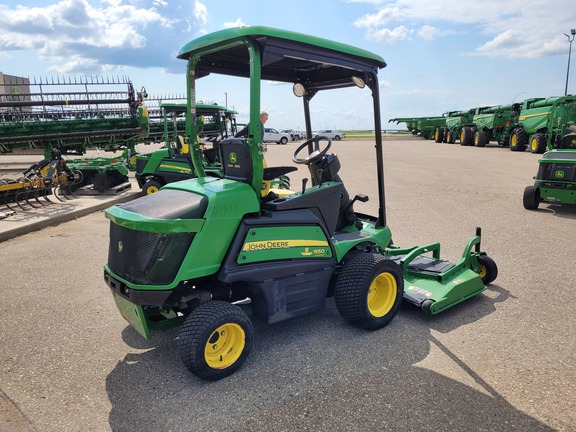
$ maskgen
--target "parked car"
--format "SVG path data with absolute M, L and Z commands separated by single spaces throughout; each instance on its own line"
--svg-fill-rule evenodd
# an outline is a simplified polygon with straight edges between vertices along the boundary
M 292 129 L 285 129 L 279 132 L 284 133 L 290 134 L 292 141 L 298 141 L 305 137 L 305 133 L 303 132 Z
M 314 134 L 314 136 L 325 136 L 331 139 L 335 140 L 339 140 L 343 138 L 345 138 L 345 134 L 342 132 L 335 130 L 321 130 Z
M 264 138 L 264 142 L 274 142 L 278 144 L 282 144 L 284 145 L 288 143 L 292 138 L 289 133 L 280 132 L 275 129 L 271 128 L 265 128 Z

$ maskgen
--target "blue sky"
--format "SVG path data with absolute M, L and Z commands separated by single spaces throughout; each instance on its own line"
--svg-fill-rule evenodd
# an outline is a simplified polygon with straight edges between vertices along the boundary
M 576 28 L 576 11 L 573 0 L 434 0 L 307 0 L 274 1 L 230 0 L 29 0 L 0 3 L 0 71 L 6 74 L 30 77 L 100 75 L 129 77 L 137 89 L 144 86 L 152 97 L 185 93 L 185 62 L 175 56 L 185 43 L 204 34 L 232 26 L 247 25 L 265 25 L 323 37 L 363 48 L 382 56 L 389 65 L 380 72 L 382 123 L 386 128 L 390 117 L 440 115 L 445 111 L 508 103 L 531 97 L 546 97 L 564 94 L 568 57 L 570 29 Z M 312 102 L 313 128 L 372 128 L 369 90 L 350 89 L 316 96 Z M 267 83 L 263 89 L 262 108 L 271 113 L 267 126 L 279 128 L 304 128 L 301 101 L 293 96 L 290 86 Z M 198 98 L 234 107 L 240 114 L 240 120 L 247 118 L 248 92 L 244 80 L 207 77 L 199 82 Z M 576 94 L 576 61 L 572 61 L 568 93 Z

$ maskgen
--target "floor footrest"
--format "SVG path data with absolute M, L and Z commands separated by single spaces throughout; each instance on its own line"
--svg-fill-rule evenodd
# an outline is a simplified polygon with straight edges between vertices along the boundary
M 408 269 L 416 271 L 423 271 L 437 273 L 441 273 L 445 272 L 454 266 L 454 264 L 448 261 L 441 260 L 437 260 L 433 258 L 426 256 L 420 256 L 411 261 L 408 265 Z M 400 255 L 398 256 L 391 256 L 390 258 L 394 261 L 398 263 L 406 256 L 404 255 Z

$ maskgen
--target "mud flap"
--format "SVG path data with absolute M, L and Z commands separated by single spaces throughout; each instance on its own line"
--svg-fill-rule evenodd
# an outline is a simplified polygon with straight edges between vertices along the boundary
M 150 333 L 146 318 L 142 306 L 130 302 L 115 293 L 112 293 L 117 307 L 124 319 L 128 321 L 135 330 L 148 340 L 151 339 Z

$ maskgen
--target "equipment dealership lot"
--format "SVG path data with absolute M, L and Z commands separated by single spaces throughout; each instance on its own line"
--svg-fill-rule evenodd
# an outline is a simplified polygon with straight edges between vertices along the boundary
M 576 426 L 574 309 L 576 207 L 543 204 L 537 212 L 523 209 L 522 192 L 536 174 L 538 155 L 491 146 L 479 148 L 437 143 L 413 137 L 387 137 L 384 141 L 387 217 L 396 245 L 411 246 L 440 241 L 444 258 L 456 261 L 477 226 L 482 227 L 482 247 L 499 266 L 499 277 L 483 294 L 432 317 L 406 303 L 390 325 L 373 333 L 350 326 L 338 313 L 332 299 L 322 313 L 272 325 L 255 321 L 255 342 L 246 364 L 236 373 L 218 382 L 205 382 L 189 374 L 176 355 L 177 330 L 154 333 L 152 341 L 144 341 L 121 317 L 103 280 L 103 265 L 107 260 L 108 222 L 101 211 L 60 225 L 11 239 L 1 244 L 2 268 L 0 331 L 0 430 L 77 431 L 288 431 L 480 430 L 501 431 L 575 430 Z M 373 141 L 344 139 L 331 145 L 342 164 L 341 175 L 351 196 L 360 192 L 374 198 L 367 203 L 355 203 L 356 212 L 376 214 L 377 197 Z M 269 144 L 266 158 L 269 166 L 290 165 L 295 142 L 285 146 Z M 290 176 L 293 190 L 298 190 L 307 171 L 302 166 Z

